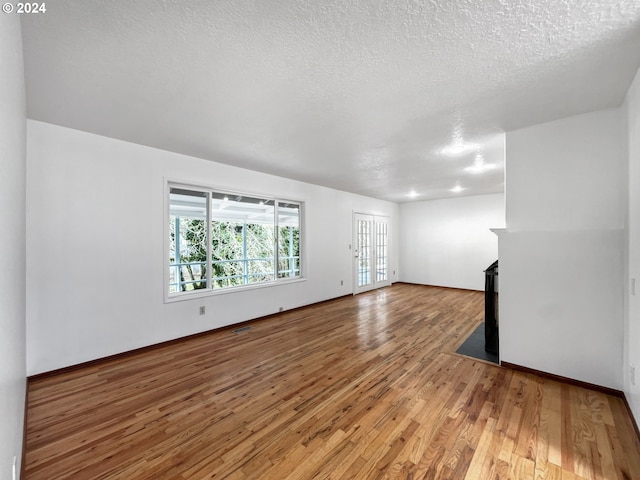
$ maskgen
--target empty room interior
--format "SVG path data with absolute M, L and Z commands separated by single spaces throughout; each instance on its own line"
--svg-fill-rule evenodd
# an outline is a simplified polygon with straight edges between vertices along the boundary
M 0 298 L 0 479 L 500 479 L 640 480 L 640 231 L 640 2 L 635 0 L 483 1 L 452 0 L 326 1 L 301 0 L 139 1 L 58 0 L 53 2 L 3 3 L 0 26 L 0 209 L 2 214 Z

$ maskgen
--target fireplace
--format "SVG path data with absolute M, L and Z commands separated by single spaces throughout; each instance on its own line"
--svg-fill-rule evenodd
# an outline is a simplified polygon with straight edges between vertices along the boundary
M 498 259 L 485 270 L 485 351 L 498 356 L 499 345 L 498 296 Z

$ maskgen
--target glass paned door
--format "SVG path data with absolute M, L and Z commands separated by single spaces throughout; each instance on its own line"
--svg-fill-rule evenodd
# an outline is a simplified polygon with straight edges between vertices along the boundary
M 373 224 L 373 216 L 357 214 L 355 220 L 356 226 L 356 285 L 358 289 L 365 289 L 372 284 L 373 280 L 372 275 L 372 265 L 373 261 L 371 235 Z
M 376 240 L 376 282 L 388 282 L 388 264 L 388 223 L 385 218 L 384 221 L 379 217 L 375 218 Z
M 355 213 L 354 218 L 354 270 L 355 274 L 354 283 L 354 293 L 359 293 L 390 284 L 388 273 L 388 219 L 384 217 Z

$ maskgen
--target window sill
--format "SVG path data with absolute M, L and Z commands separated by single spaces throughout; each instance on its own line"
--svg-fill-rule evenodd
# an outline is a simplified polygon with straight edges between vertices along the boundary
M 251 285 L 245 285 L 234 287 L 230 287 L 223 289 L 193 291 L 193 292 L 174 294 L 170 294 L 165 297 L 164 304 L 204 298 L 221 295 L 244 292 L 251 290 L 270 288 L 298 283 L 306 282 L 306 277 L 301 277 L 295 279 Z

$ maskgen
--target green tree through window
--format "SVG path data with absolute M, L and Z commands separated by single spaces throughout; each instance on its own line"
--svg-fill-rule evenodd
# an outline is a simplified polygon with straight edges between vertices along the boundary
M 300 232 L 301 204 L 239 195 L 193 190 L 177 187 L 170 187 L 170 204 L 169 227 L 170 231 L 169 266 L 169 294 L 206 289 L 219 289 L 270 282 L 301 276 L 301 237 Z

